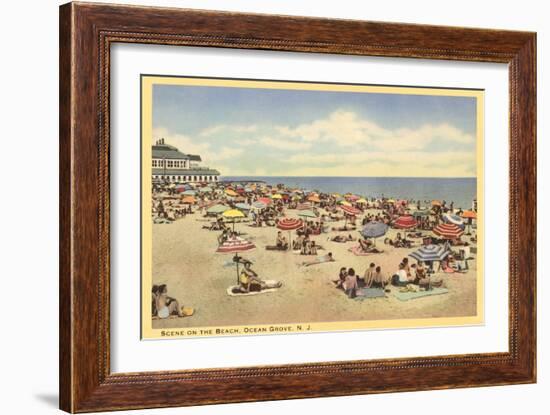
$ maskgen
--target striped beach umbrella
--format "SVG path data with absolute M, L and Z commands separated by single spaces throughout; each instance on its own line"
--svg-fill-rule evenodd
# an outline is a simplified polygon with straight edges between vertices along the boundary
M 307 202 L 302 203 L 298 204 L 296 209 L 299 210 L 311 210 L 312 206 L 311 203 Z
M 418 261 L 426 262 L 437 261 L 441 261 L 445 259 L 449 254 L 449 250 L 442 246 L 430 244 L 430 245 L 423 246 L 416 251 L 408 255 L 410 256 Z
M 351 215 L 359 215 L 361 212 L 362 211 L 352 206 L 342 205 L 340 207 L 346 214 Z
M 463 229 L 465 225 L 463 219 L 459 216 L 452 214 L 448 213 L 443 215 L 443 219 L 445 222 L 454 224 L 458 226 Z
M 451 223 L 442 223 L 435 227 L 433 231 L 436 235 L 440 236 L 445 239 L 456 239 L 463 235 L 464 231 L 463 229 L 456 225 Z
M 227 240 L 220 245 L 216 251 L 218 253 L 230 254 L 234 254 L 237 258 L 237 254 L 241 252 L 249 251 L 255 248 L 255 245 L 251 242 L 239 237 L 232 237 Z M 239 261 L 235 260 L 236 265 L 237 277 L 237 284 L 239 284 Z
M 302 220 L 301 219 L 291 218 L 283 218 L 277 222 L 277 228 L 281 230 L 285 230 L 289 232 L 289 246 L 292 247 L 291 231 L 294 230 L 302 228 L 304 224 Z
M 396 220 L 393 222 L 394 227 L 401 229 L 411 229 L 416 227 L 417 226 L 417 222 L 415 218 L 413 216 L 409 215 L 404 215 L 406 216 L 401 216 Z

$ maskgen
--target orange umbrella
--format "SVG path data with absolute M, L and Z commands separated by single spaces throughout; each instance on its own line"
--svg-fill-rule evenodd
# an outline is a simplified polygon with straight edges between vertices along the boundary
M 431 204 L 433 205 L 431 206 L 440 206 L 442 205 L 441 201 L 437 200 L 433 200 Z
M 195 204 L 196 202 L 196 200 L 194 196 L 187 196 L 182 199 L 181 203 L 186 204 Z
M 476 219 L 477 217 L 477 213 L 471 210 L 466 210 L 468 211 L 464 211 L 462 215 L 463 218 L 472 219 Z

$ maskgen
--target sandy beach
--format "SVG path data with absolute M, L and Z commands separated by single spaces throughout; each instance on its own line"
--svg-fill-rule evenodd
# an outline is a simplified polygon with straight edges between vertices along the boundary
M 391 287 L 384 297 L 359 300 L 347 298 L 343 291 L 335 288 L 332 280 L 337 279 L 340 267 L 353 267 L 361 277 L 371 262 L 381 266 L 383 273 L 389 276 L 395 273 L 400 261 L 422 245 L 422 239 L 415 239 L 413 248 L 397 248 L 383 243 L 384 238 L 378 238 L 377 247 L 385 252 L 358 256 L 347 250 L 358 242 L 337 243 L 329 240 L 334 235 L 351 233 L 356 239 L 359 235 L 358 231 L 344 232 L 331 231 L 311 238 L 325 249 L 318 252 L 319 256 L 332 251 L 335 262 L 303 267 L 302 262 L 312 260 L 315 256 L 306 256 L 287 251 L 266 251 L 265 246 L 274 244 L 277 233 L 276 227 L 251 227 L 249 222 L 236 223 L 235 228 L 242 236 L 256 245 L 255 249 L 241 255 L 253 262 L 253 268 L 263 280 L 272 279 L 282 281 L 282 287 L 275 291 L 252 296 L 238 297 L 229 296 L 226 291 L 229 286 L 237 284 L 237 277 L 231 254 L 216 253 L 218 232 L 201 228 L 212 221 L 197 212 L 168 224 L 153 224 L 153 284 L 167 284 L 170 296 L 175 297 L 182 305 L 195 308 L 195 314 L 190 317 L 153 320 L 153 329 L 238 325 L 405 319 L 470 316 L 476 315 L 476 287 L 477 269 L 475 257 L 468 262 L 470 269 L 465 273 L 447 274 L 438 271 L 433 278 L 443 279 L 443 286 L 449 290 L 447 294 L 402 301 L 393 296 L 400 288 Z M 385 236 L 392 238 L 403 230 L 390 229 Z M 298 210 L 286 210 L 285 217 L 297 217 Z M 331 228 L 345 225 L 343 221 L 329 223 Z M 423 234 L 433 235 L 429 230 Z

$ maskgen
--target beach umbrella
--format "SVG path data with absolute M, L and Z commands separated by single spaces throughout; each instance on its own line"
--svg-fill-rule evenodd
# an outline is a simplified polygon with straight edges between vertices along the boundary
M 341 205 L 340 207 L 346 214 L 351 215 L 359 215 L 361 212 L 362 211 L 352 206 L 345 205 Z
M 456 239 L 460 237 L 464 233 L 463 229 L 456 225 L 451 223 L 443 223 L 436 226 L 433 230 L 435 234 L 444 238 L 445 239 Z
M 220 204 L 214 204 L 213 206 L 209 207 L 206 211 L 207 213 L 214 214 L 221 214 L 226 211 L 231 209 L 228 206 Z
M 274 194 L 270 197 L 272 197 L 272 199 L 276 199 L 276 200 L 284 198 L 283 197 L 282 195 L 277 193 L 278 194 Z
M 342 205 L 339 207 L 344 211 L 345 215 L 345 223 L 344 228 L 348 227 L 347 226 L 348 215 L 350 215 L 354 216 L 360 214 L 361 212 L 360 210 L 352 206 Z
M 298 217 L 299 216 L 306 218 L 317 218 L 317 216 L 313 211 L 309 210 L 302 210 L 298 213 Z
M 194 196 L 185 196 L 181 201 L 181 203 L 186 204 L 195 204 L 196 202 L 196 200 Z
M 217 247 L 216 252 L 225 254 L 229 253 L 237 255 L 238 253 L 252 250 L 256 247 L 252 242 L 248 241 L 243 238 L 237 236 L 230 238 Z M 235 261 L 236 265 L 237 277 L 237 284 L 239 284 L 239 262 Z
M 272 203 L 272 200 L 270 198 L 264 197 L 260 197 L 262 198 L 258 198 L 258 201 L 264 203 L 266 205 L 268 205 Z
M 363 237 L 368 238 L 373 238 L 375 242 L 374 243 L 376 246 L 376 238 L 383 236 L 387 233 L 388 225 L 381 222 L 370 222 L 366 224 L 360 232 Z
M 418 261 L 426 262 L 441 261 L 445 259 L 450 253 L 448 249 L 443 246 L 430 244 L 430 245 L 423 246 L 416 251 L 409 254 L 410 256 Z
M 197 191 L 188 189 L 184 191 L 183 190 L 182 195 L 187 196 L 195 196 Z
M 252 206 L 246 203 L 238 203 L 235 205 L 238 209 L 243 210 L 250 210 Z
M 361 198 L 360 197 L 356 195 L 350 194 L 351 195 L 347 195 L 346 198 L 351 201 L 356 201 Z
M 309 196 L 308 196 L 307 200 L 310 202 L 319 203 L 320 201 L 320 200 L 319 196 L 318 196 L 314 194 Z
M 301 219 L 291 218 L 282 218 L 282 219 L 278 221 L 277 226 L 278 229 L 283 230 L 287 230 L 289 233 L 289 246 L 292 247 L 291 231 L 294 230 L 299 229 L 303 227 L 303 222 Z
M 233 225 L 233 232 L 235 228 L 235 220 L 237 219 L 244 218 L 245 216 L 243 212 L 237 209 L 231 209 L 223 212 L 222 215 L 225 219 L 230 219 Z
M 352 205 L 351 203 L 343 199 L 337 202 L 342 206 L 346 206 L 351 207 Z
M 260 201 L 257 201 L 252 203 L 252 208 L 259 210 L 265 209 L 267 206 L 267 204 Z
M 417 222 L 412 215 L 405 215 L 405 216 L 401 216 L 396 220 L 394 221 L 393 225 L 397 228 L 401 229 L 405 229 L 405 230 L 414 228 L 417 226 Z
M 463 219 L 459 216 L 452 214 L 448 213 L 443 215 L 443 218 L 445 222 L 454 224 L 464 229 L 465 225 Z
M 476 219 L 477 217 L 477 213 L 471 210 L 467 210 L 462 213 L 462 217 L 468 219 Z
M 434 206 L 441 206 L 442 204 L 442 202 L 438 200 L 432 200 L 431 205 Z
M 365 198 L 361 198 L 357 200 L 356 203 L 361 204 L 367 204 L 368 202 Z
M 392 204 L 395 204 L 396 201 L 393 199 L 389 199 L 385 202 Z
M 225 190 L 226 195 L 231 196 L 229 197 L 234 197 L 238 195 L 234 190 L 228 188 L 228 189 Z
M 426 217 L 430 215 L 430 212 L 427 210 L 417 210 L 413 212 L 413 216 L 416 217 Z

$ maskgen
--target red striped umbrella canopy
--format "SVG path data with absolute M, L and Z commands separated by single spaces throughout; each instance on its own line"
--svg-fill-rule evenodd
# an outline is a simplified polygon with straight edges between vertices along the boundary
M 357 215 L 361 213 L 362 212 L 358 209 L 352 206 L 341 205 L 340 207 L 346 214 L 353 215 Z
M 396 220 L 394 221 L 394 225 L 396 228 L 403 229 L 409 229 L 413 228 L 417 226 L 417 222 L 415 218 L 413 216 L 409 215 L 404 215 L 406 216 L 401 216 Z
M 465 231 L 455 224 L 449 223 L 442 223 L 435 227 L 432 231 L 437 235 L 442 237 L 445 239 L 456 239 L 460 237 Z
M 247 251 L 255 248 L 255 245 L 251 242 L 239 237 L 230 238 L 221 244 L 215 252 L 222 253 L 235 253 Z
M 303 222 L 301 219 L 291 218 L 282 218 L 277 224 L 277 228 L 288 231 L 295 230 L 300 228 L 303 227 Z

